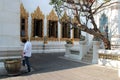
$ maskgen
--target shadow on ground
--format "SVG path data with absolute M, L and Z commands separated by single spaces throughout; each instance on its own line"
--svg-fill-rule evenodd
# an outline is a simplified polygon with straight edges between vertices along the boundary
M 76 62 L 68 60 L 61 58 L 59 58 L 64 56 L 64 53 L 51 53 L 47 54 L 45 53 L 39 54 L 35 53 L 37 54 L 33 54 L 30 60 L 32 69 L 33 69 L 33 71 L 29 73 L 23 73 L 17 76 L 25 76 L 33 74 L 42 73 L 56 71 L 66 69 L 74 68 L 79 67 L 86 66 L 89 64 L 79 63 L 81 62 Z M 9 77 L 7 76 L 3 76 L 5 77 L 1 77 L 4 78 Z

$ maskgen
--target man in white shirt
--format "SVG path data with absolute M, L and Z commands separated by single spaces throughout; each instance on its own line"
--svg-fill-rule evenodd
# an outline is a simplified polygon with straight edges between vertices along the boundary
M 26 63 L 27 66 L 27 69 L 29 73 L 31 70 L 29 59 L 31 56 L 32 45 L 30 41 L 28 41 L 25 39 L 23 39 L 22 42 L 24 43 L 24 47 L 23 54 L 24 59 L 22 64 L 23 64 L 24 67 Z

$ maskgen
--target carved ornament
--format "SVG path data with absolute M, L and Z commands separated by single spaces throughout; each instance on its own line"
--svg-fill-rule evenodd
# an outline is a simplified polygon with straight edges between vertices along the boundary
M 38 6 L 37 8 L 34 12 L 34 13 L 31 14 L 32 19 L 44 19 L 44 16 L 42 12 Z
M 21 39 L 28 39 L 28 19 L 29 15 L 27 11 L 25 9 L 22 3 L 20 6 L 20 16 L 21 20 L 23 17 L 25 20 L 25 37 L 20 37 L 21 41 L 23 40 Z M 21 23 L 20 24 L 21 26 Z M 20 31 L 21 31 L 21 30 L 20 29 Z
M 61 19 L 60 18 L 61 22 L 63 22 L 69 21 L 69 18 L 66 12 L 65 12 Z
M 76 17 L 74 16 L 73 20 L 72 18 L 72 23 L 78 24 L 79 23 Z
M 47 20 L 58 21 L 58 17 L 55 13 L 53 9 L 52 10 L 47 17 Z
M 21 17 L 26 18 L 30 17 L 29 16 L 28 12 L 26 11 L 22 3 L 20 6 L 20 13 Z
M 49 20 L 53 21 L 58 21 L 58 17 L 54 11 L 53 8 L 52 10 L 47 17 L 47 33 L 50 33 L 49 32 Z M 48 37 L 48 41 L 58 41 L 60 39 L 53 37 Z M 58 23 L 59 22 L 57 22 L 57 23 Z M 57 34 L 58 34 L 58 33 L 57 32 Z M 48 34 L 48 35 L 49 35 L 50 34 Z
M 37 8 L 34 12 L 34 13 L 31 14 L 32 20 L 32 27 L 31 40 L 37 40 L 35 41 L 43 40 L 43 37 L 36 37 L 33 36 L 34 32 L 34 19 L 42 19 L 42 36 L 45 35 L 43 33 L 44 29 L 43 31 L 44 22 L 44 18 L 45 18 L 43 13 L 42 12 L 38 6 Z

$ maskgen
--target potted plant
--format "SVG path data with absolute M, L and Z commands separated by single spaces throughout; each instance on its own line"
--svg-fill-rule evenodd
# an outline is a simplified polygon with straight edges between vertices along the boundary
M 73 39 L 68 39 L 67 41 L 66 39 L 66 44 L 73 44 Z
M 21 58 L 12 58 L 10 59 L 5 59 L 4 61 L 4 65 L 6 70 L 9 76 L 10 75 L 18 75 L 20 73 L 21 65 Z

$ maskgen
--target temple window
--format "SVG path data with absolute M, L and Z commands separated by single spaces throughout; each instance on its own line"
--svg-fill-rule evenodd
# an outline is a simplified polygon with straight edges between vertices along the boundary
M 28 39 L 28 14 L 23 6 L 23 4 L 21 4 L 20 9 L 20 38 L 22 42 L 22 39 Z
M 108 25 L 108 18 L 105 13 L 103 13 L 100 18 L 99 21 L 99 25 L 100 23 L 99 28 L 100 30 L 103 35 L 107 38 L 108 38 L 108 30 L 109 32 Z
M 62 22 L 62 38 L 70 38 L 70 25 L 68 23 L 64 22 Z
M 79 28 L 74 26 L 73 31 L 73 36 L 74 40 L 79 40 L 80 39 L 81 31 Z M 78 24 L 79 23 L 76 17 L 74 15 L 74 19 L 73 17 L 72 21 L 74 24 Z
M 81 34 L 81 30 L 77 29 L 79 28 L 74 28 L 74 38 L 77 39 L 78 38 L 79 39 Z
M 36 7 L 38 8 L 34 11 L 35 12 L 31 14 L 32 20 L 32 27 L 31 36 L 31 40 L 36 40 L 34 41 L 43 40 L 44 34 L 43 35 L 44 31 L 43 33 L 44 29 L 44 16 L 39 7 Z
M 71 38 L 70 33 L 71 32 L 70 25 L 68 22 L 69 20 L 69 16 L 68 18 L 66 11 L 61 18 L 61 40 L 67 40 Z
M 49 36 L 47 37 L 52 38 L 57 38 L 58 36 L 58 22 L 57 21 L 53 21 L 49 20 L 49 35 L 48 33 Z
M 34 19 L 34 28 L 33 32 L 34 30 L 33 37 L 43 37 L 42 32 L 43 34 L 42 26 L 43 26 L 42 22 L 43 22 L 42 18 L 41 20 L 39 19 Z
M 55 10 L 52 10 L 47 17 L 47 32 L 48 40 L 57 41 L 58 39 L 58 18 L 54 11 Z
M 21 18 L 21 37 L 25 37 L 25 19 L 23 18 Z

